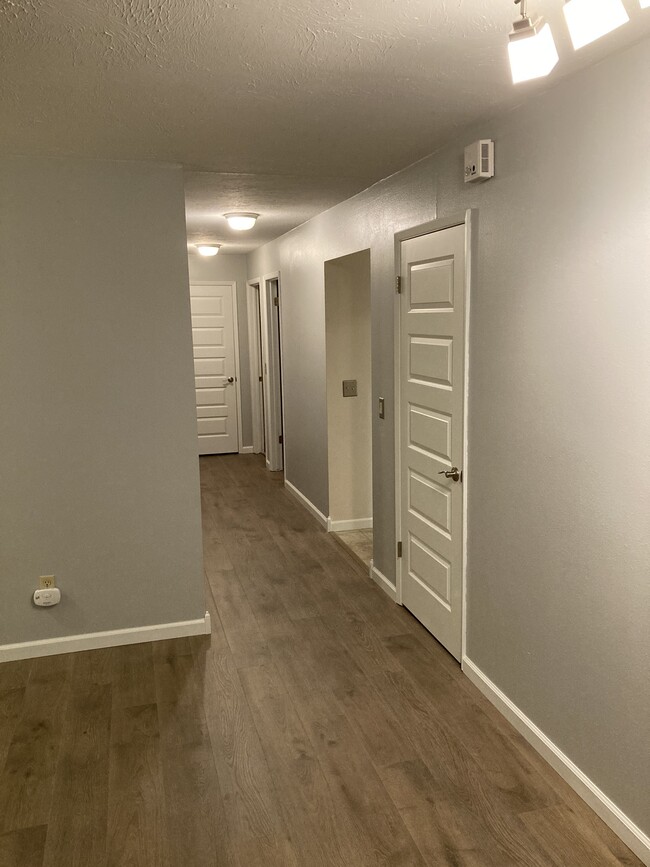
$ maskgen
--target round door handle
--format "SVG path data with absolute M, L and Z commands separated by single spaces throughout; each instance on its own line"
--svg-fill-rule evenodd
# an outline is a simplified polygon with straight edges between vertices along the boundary
M 453 467 L 447 471 L 440 471 L 437 473 L 443 475 L 447 478 L 457 482 L 461 479 L 462 474 L 457 467 Z
M 234 382 L 234 378 L 232 376 L 227 378 L 228 383 L 232 383 Z

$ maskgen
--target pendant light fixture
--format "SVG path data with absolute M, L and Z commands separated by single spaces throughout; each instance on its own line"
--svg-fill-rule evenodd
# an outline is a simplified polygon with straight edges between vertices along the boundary
M 195 245 L 198 252 L 201 256 L 208 257 L 216 256 L 219 252 L 221 245 L 215 244 L 199 244 Z
M 527 14 L 527 0 L 514 0 L 520 4 L 521 18 L 513 23 L 513 28 L 509 36 L 508 50 L 511 68 L 513 83 L 517 83 L 545 76 L 549 74 L 558 62 L 559 58 L 550 26 L 539 17 L 533 21 Z
M 564 5 L 563 10 L 573 45 L 576 50 L 596 40 L 629 21 L 629 18 L 621 0 L 567 0 Z
M 248 230 L 254 227 L 259 216 L 257 213 L 243 212 L 234 212 L 224 214 L 225 217 L 230 227 L 235 230 L 242 231 Z

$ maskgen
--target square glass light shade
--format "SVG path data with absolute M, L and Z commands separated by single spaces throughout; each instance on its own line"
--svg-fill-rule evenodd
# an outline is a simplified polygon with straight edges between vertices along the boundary
M 531 29 L 531 35 L 519 37 L 510 41 L 508 47 L 513 83 L 517 83 L 545 76 L 549 74 L 558 62 L 558 55 L 550 26 L 546 23 L 536 34 Z
M 640 0 L 640 4 L 641 8 L 650 8 L 650 0 Z
M 626 23 L 629 18 L 621 0 L 569 0 L 564 5 L 563 10 L 574 48 L 576 50 L 594 41 Z

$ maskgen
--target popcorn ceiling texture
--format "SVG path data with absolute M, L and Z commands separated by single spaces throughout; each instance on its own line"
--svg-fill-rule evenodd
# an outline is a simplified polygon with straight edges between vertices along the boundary
M 223 210 L 235 205 L 274 214 L 258 232 L 276 234 L 437 149 L 461 126 L 519 102 L 540 85 L 518 89 L 510 83 L 505 50 L 506 35 L 517 10 L 506 0 L 253 0 L 0 0 L 0 149 L 3 153 L 178 162 L 188 170 L 223 174 L 224 190 L 216 179 Z M 540 0 L 534 5 L 552 14 L 562 50 L 562 75 L 650 31 L 650 16 L 635 14 L 634 22 L 581 55 L 566 46 L 559 2 Z M 260 202 L 228 200 L 233 175 L 272 176 L 276 179 L 261 184 Z M 188 200 L 189 229 L 211 238 L 214 227 L 201 221 L 199 201 Z M 200 176 L 189 187 L 200 188 Z

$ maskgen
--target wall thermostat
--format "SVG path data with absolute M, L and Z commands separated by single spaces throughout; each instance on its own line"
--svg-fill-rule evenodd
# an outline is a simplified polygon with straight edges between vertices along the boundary
M 465 148 L 464 153 L 464 182 L 471 182 L 484 181 L 494 176 L 494 140 L 485 139 L 477 141 Z

